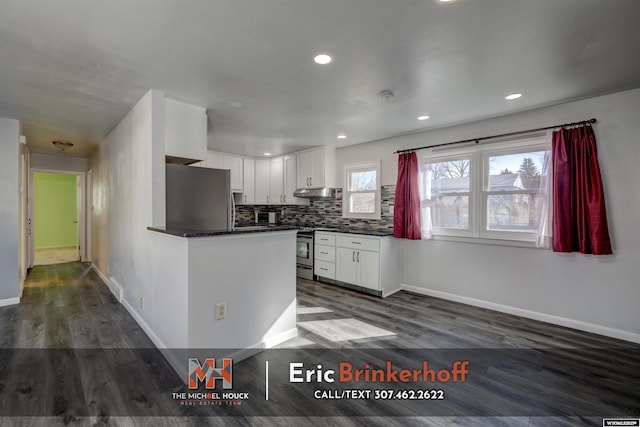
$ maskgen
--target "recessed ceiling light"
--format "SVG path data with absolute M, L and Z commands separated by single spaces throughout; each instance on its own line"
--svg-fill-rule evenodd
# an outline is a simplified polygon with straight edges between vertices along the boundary
M 422 120 L 426 120 L 430 118 L 430 116 L 426 115 L 422 115 L 417 117 L 417 120 L 424 121 Z
M 314 62 L 318 63 L 317 64 L 323 65 L 330 64 L 328 63 L 332 62 L 332 57 L 326 54 L 319 54 L 314 57 Z
M 227 103 L 229 106 L 235 108 L 240 109 L 244 107 L 244 103 L 242 101 L 236 100 L 228 100 Z
M 347 136 L 343 134 L 341 134 L 337 135 L 337 138 L 340 139 L 346 139 L 347 137 Z
M 440 3 L 452 3 L 456 0 L 436 0 Z
M 264 155 L 264 156 L 268 156 L 266 157 L 273 155 L 269 152 L 265 152 Z
M 520 93 L 513 93 L 506 96 L 505 99 L 510 100 L 512 100 L 520 98 L 523 95 Z

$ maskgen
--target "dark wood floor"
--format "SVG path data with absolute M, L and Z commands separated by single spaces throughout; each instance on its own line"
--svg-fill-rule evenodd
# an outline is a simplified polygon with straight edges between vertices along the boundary
M 354 348 L 367 354 L 401 358 L 403 349 L 442 352 L 472 351 L 477 358 L 517 353 L 527 368 L 531 354 L 538 355 L 537 364 L 547 363 L 546 369 L 533 369 L 515 373 L 489 363 L 478 394 L 486 392 L 507 396 L 501 403 L 510 406 L 509 397 L 531 406 L 514 410 L 507 416 L 471 416 L 458 409 L 469 403 L 451 401 L 457 412 L 426 417 L 423 409 L 401 408 L 390 418 L 385 411 L 394 406 L 353 404 L 372 416 L 347 417 L 339 415 L 354 413 L 349 409 L 317 417 L 270 417 L 263 413 L 240 412 L 243 416 L 229 417 L 224 409 L 189 407 L 177 408 L 169 393 L 184 390 L 184 385 L 142 330 L 87 264 L 70 263 L 31 269 L 20 305 L 0 308 L 0 425 L 323 425 L 415 425 L 438 426 L 460 425 L 551 426 L 602 425 L 602 416 L 640 416 L 640 346 L 626 342 L 443 300 L 402 292 L 383 300 L 334 286 L 300 279 L 298 283 L 299 337 L 285 344 L 281 348 L 304 348 L 308 352 L 331 349 L 334 358 L 356 358 Z M 537 396 L 530 401 L 521 397 L 530 391 Z M 555 363 L 564 364 L 556 371 L 548 368 Z M 539 395 L 550 395 L 553 403 L 547 401 Z M 309 415 L 317 409 L 309 406 Z M 543 416 L 557 412 L 560 416 Z M 246 370 L 252 363 L 242 365 Z

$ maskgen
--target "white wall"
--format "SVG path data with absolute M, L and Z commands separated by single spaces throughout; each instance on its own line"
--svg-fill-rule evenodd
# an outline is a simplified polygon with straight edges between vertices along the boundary
M 189 346 L 193 348 L 223 348 L 227 349 L 264 348 L 296 335 L 296 289 L 295 230 L 286 232 L 254 233 L 243 235 L 208 237 L 189 239 Z M 214 307 L 220 303 L 226 303 L 226 319 L 216 321 Z
M 638 187 L 640 180 L 640 89 L 619 93 L 468 124 L 343 148 L 337 150 L 338 182 L 342 182 L 342 166 L 347 162 L 382 158 L 382 185 L 395 184 L 397 169 L 397 156 L 391 153 L 398 149 L 416 147 L 588 119 L 594 116 L 599 121 L 594 127 L 597 139 L 614 255 L 609 257 L 596 257 L 577 254 L 558 254 L 544 250 L 438 241 L 403 242 L 403 282 L 412 289 L 487 306 L 502 305 L 499 309 L 591 331 L 640 342 L 640 317 L 637 310 L 640 297 L 640 193 Z
M 93 221 L 94 235 L 94 264 L 100 272 L 114 284 L 122 288 L 124 299 L 123 303 L 147 331 L 155 331 L 159 339 L 169 347 L 173 344 L 170 337 L 161 335 L 163 329 L 157 326 L 171 314 L 158 309 L 158 298 L 162 298 L 163 293 L 157 291 L 154 279 L 153 263 L 160 251 L 151 239 L 151 233 L 146 228 L 151 225 L 165 226 L 164 139 L 164 94 L 151 89 L 100 144 L 92 160 L 94 215 Z M 141 297 L 144 303 L 142 308 L 140 302 Z
M 55 155 L 36 153 L 31 153 L 31 162 L 30 167 L 34 169 L 40 169 L 60 171 L 71 172 L 86 172 L 88 169 L 89 160 L 85 158 L 74 157 L 62 155 Z
M 19 122 L 16 120 L 0 118 L 0 306 L 18 302 L 19 288 Z

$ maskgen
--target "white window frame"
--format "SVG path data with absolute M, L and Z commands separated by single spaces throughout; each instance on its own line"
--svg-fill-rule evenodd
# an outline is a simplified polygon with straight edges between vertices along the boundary
M 380 171 L 381 167 L 379 159 L 378 161 L 374 161 L 353 163 L 344 164 L 343 181 L 342 204 L 342 218 L 368 219 L 381 219 L 381 196 Z M 375 170 L 376 174 L 376 191 L 349 191 L 349 186 L 350 176 L 352 172 L 361 171 L 368 171 L 371 170 Z M 371 193 L 375 193 L 375 213 L 357 213 L 349 212 L 349 200 L 351 194 L 364 193 Z
M 434 236 L 447 236 L 474 237 L 477 233 L 477 222 L 473 212 L 475 212 L 476 198 L 474 190 L 476 186 L 475 179 L 476 160 L 473 149 L 465 148 L 467 149 L 458 149 L 435 152 L 432 155 L 429 163 L 437 163 L 462 160 L 468 158 L 470 162 L 469 167 L 469 193 L 463 193 L 457 192 L 451 193 L 442 193 L 441 196 L 452 196 L 464 194 L 468 195 L 469 199 L 468 203 L 469 209 L 468 215 L 469 229 L 461 229 L 438 227 L 433 223 L 432 230 Z
M 536 136 L 523 139 L 505 141 L 457 149 L 444 149 L 433 152 L 429 159 L 429 163 L 437 163 L 447 161 L 452 161 L 471 156 L 469 177 L 470 181 L 469 208 L 469 230 L 463 230 L 448 228 L 440 228 L 433 225 L 433 235 L 435 240 L 448 240 L 479 243 L 512 243 L 517 246 L 534 246 L 537 236 L 537 232 L 526 232 L 495 230 L 488 230 L 487 205 L 488 196 L 496 194 L 524 194 L 539 193 L 534 190 L 511 191 L 505 192 L 488 190 L 490 169 L 489 160 L 491 156 L 523 153 L 537 151 L 550 151 L 550 140 L 544 136 Z

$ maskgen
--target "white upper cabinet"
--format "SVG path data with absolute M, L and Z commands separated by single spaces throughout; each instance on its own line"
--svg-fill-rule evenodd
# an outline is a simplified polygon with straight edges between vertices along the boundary
M 243 193 L 243 161 L 242 157 L 237 156 L 223 155 L 223 169 L 229 169 L 231 172 L 231 183 L 232 191 L 234 192 Z
M 257 159 L 255 162 L 255 204 L 268 204 L 269 202 L 270 163 L 270 159 Z
M 314 149 L 302 151 L 297 153 L 297 188 L 335 187 L 335 149 L 331 147 L 323 147 Z
M 200 107 L 185 103 L 169 98 L 165 98 L 165 155 L 181 163 L 189 163 L 193 161 L 204 161 L 206 158 L 207 140 L 207 120 L 205 108 Z
M 243 193 L 243 159 L 241 156 L 211 151 L 207 151 L 207 158 L 205 167 L 209 168 L 230 170 L 230 176 L 232 191 L 238 193 Z
M 293 155 L 287 155 L 283 156 L 284 162 L 283 168 L 284 172 L 284 195 L 283 202 L 286 204 L 308 204 L 310 203 L 308 199 L 303 199 L 294 197 L 293 194 L 298 187 L 297 184 L 297 157 L 294 153 Z
M 207 154 L 206 166 L 204 167 L 215 169 L 224 169 L 224 163 L 223 154 L 221 153 L 216 152 L 212 151 L 208 151 Z
M 270 163 L 269 184 L 269 203 L 274 204 L 280 204 L 284 203 L 284 168 L 283 170 L 284 161 L 282 157 L 275 158 L 272 158 Z
M 247 204 L 253 204 L 255 201 L 255 160 L 250 158 L 243 158 L 243 188 L 242 203 Z

